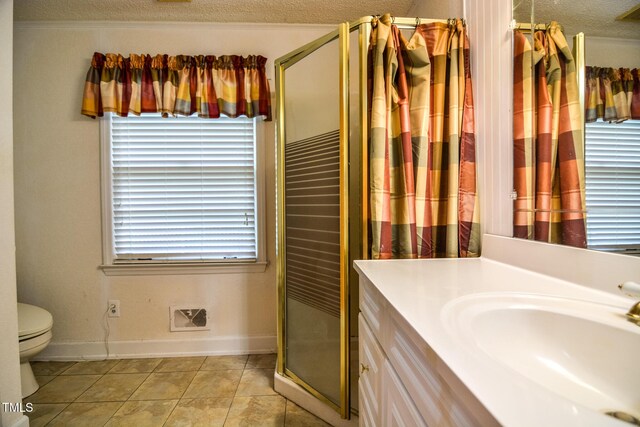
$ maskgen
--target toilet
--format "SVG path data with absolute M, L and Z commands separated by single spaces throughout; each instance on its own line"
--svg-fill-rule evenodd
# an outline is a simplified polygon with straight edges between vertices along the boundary
M 22 303 L 18 303 L 19 350 L 20 358 L 22 397 L 24 398 L 34 393 L 38 390 L 39 386 L 34 376 L 29 360 L 42 351 L 50 342 L 52 335 L 51 331 L 53 322 L 52 315 L 46 310 L 36 306 Z

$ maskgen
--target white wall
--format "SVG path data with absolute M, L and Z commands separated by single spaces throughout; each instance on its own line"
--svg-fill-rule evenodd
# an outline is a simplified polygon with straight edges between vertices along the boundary
M 435 19 L 460 18 L 463 17 L 463 0 L 416 0 L 406 16 L 409 17 L 415 17 Z
M 120 299 L 122 317 L 110 320 L 111 354 L 203 354 L 274 350 L 276 330 L 274 128 L 273 122 L 265 124 L 267 256 L 271 263 L 264 273 L 106 277 L 98 267 L 101 263 L 101 228 L 99 146 L 99 122 L 79 115 L 84 80 L 93 52 L 192 54 L 260 54 L 268 58 L 267 71 L 274 91 L 273 66 L 274 59 L 328 32 L 335 27 L 288 25 L 157 23 L 148 24 L 58 23 L 17 23 L 15 27 L 15 58 L 14 73 L 17 90 L 15 102 L 15 184 L 18 296 L 20 300 L 42 306 L 51 312 L 54 319 L 53 341 L 42 358 L 100 357 L 104 355 L 105 313 L 108 299 Z M 210 309 L 210 331 L 170 333 L 169 328 L 169 305 L 201 303 Z
M 13 30 L 13 0 L 0 0 L 0 91 L 3 95 L 0 100 L 0 332 L 0 402 L 21 403 L 21 393 L 19 359 L 17 314 L 14 216 L 13 142 L 12 122 Z M 6 412 L 0 406 L 0 426 L 27 425 L 28 419 L 18 412 Z
M 472 75 L 474 87 L 474 104 L 476 115 L 476 139 L 478 170 L 478 194 L 480 199 L 482 232 L 512 237 L 512 203 L 509 196 L 513 187 L 512 132 L 512 54 L 511 40 L 512 33 L 509 27 L 511 16 L 511 0 L 495 0 L 488 2 L 481 0 L 465 0 L 465 10 L 471 46 Z
M 633 68 L 640 68 L 640 41 L 631 39 L 622 39 L 598 37 L 589 37 L 588 34 L 585 38 L 585 51 L 586 65 L 616 68 L 620 67 Z

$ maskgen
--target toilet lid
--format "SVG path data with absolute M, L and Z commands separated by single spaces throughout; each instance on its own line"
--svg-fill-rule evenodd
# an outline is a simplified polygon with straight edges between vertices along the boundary
M 18 303 L 18 317 L 19 337 L 21 338 L 30 335 L 32 335 L 47 331 L 52 328 L 53 320 L 51 314 L 47 311 L 39 307 L 22 303 Z

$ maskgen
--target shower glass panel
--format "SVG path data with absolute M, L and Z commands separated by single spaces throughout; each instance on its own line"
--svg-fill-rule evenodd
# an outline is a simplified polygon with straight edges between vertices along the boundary
M 340 172 L 339 49 L 338 40 L 333 40 L 288 67 L 283 81 L 285 130 L 284 147 L 284 179 L 285 289 L 285 373 L 299 380 L 337 406 L 341 407 L 341 338 L 340 201 Z

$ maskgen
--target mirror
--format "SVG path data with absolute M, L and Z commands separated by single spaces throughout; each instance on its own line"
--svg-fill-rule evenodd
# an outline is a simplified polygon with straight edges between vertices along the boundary
M 640 120 L 627 120 L 620 124 L 604 122 L 600 117 L 596 122 L 587 124 L 585 131 L 585 157 L 587 229 L 587 249 L 603 250 L 640 256 Z M 634 69 L 640 68 L 640 6 L 636 0 L 624 0 L 612 2 L 607 0 L 593 0 L 579 5 L 568 0 L 513 0 L 513 19 L 518 23 L 533 23 L 546 24 L 556 20 L 562 27 L 570 48 L 573 44 L 573 36 L 580 32 L 584 33 L 585 63 L 589 66 L 617 69 L 623 68 Z M 630 12 L 635 20 L 620 21 L 615 19 Z

